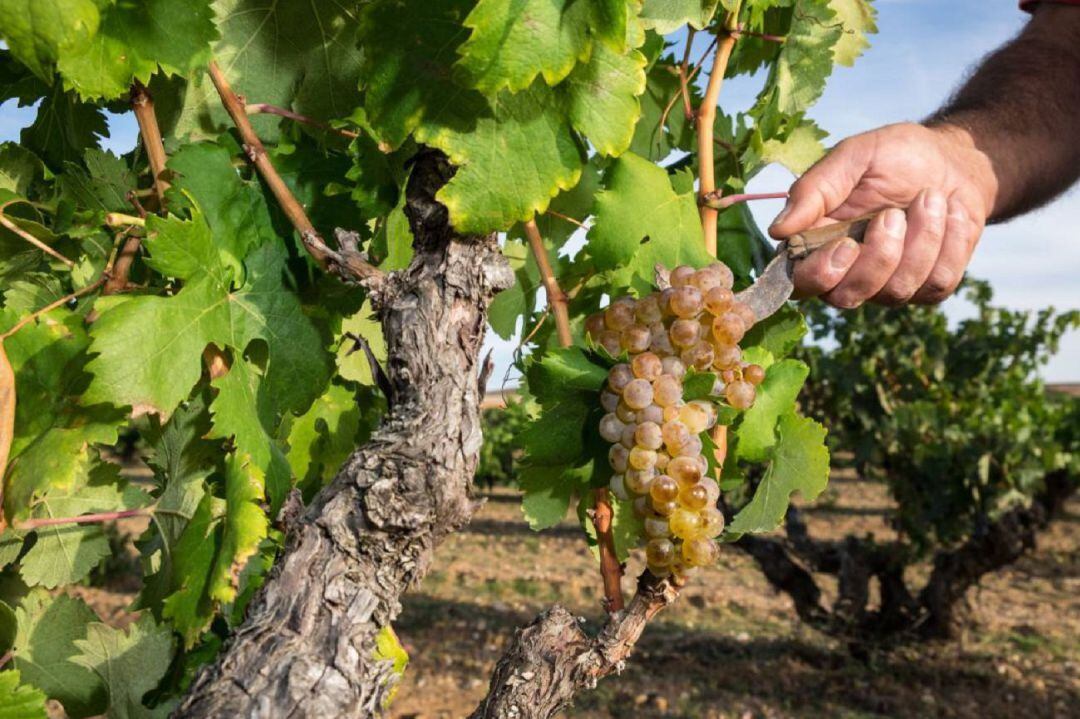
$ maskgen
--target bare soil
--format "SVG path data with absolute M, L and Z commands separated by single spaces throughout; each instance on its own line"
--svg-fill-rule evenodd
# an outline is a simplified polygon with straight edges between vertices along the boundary
M 650 626 L 623 675 L 605 680 L 567 713 L 586 719 L 642 718 L 728 719 L 909 717 L 1008 718 L 1080 718 L 1080 502 L 1074 501 L 1063 518 L 1041 537 L 1038 549 L 1008 570 L 987 579 L 970 597 L 971 625 L 958 643 L 909 646 L 889 651 L 859 647 L 859 652 L 801 625 L 787 596 L 774 593 L 748 556 L 728 547 L 718 567 L 697 576 L 677 603 Z M 595 629 L 601 620 L 599 571 L 574 522 L 537 534 L 522 520 L 516 491 L 495 490 L 468 529 L 451 538 L 438 552 L 435 568 L 407 599 L 396 629 L 412 660 L 389 714 L 396 719 L 457 719 L 468 715 L 484 694 L 491 669 L 513 631 L 556 602 L 568 607 Z M 883 519 L 891 504 L 880 486 L 857 481 L 840 471 L 823 497 L 805 511 L 812 533 L 825 537 L 872 533 L 883 540 L 892 534 Z M 138 582 L 123 576 L 100 587 L 77 589 L 108 622 L 122 624 Z M 623 589 L 629 596 L 642 559 L 635 555 L 629 565 Z M 142 527 L 123 527 L 136 534 Z

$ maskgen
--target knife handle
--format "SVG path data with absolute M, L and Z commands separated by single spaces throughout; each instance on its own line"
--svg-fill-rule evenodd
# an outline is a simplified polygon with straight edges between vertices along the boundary
M 823 246 L 841 238 L 850 237 L 857 242 L 863 242 L 866 231 L 870 223 L 879 213 L 873 212 L 845 221 L 827 225 L 809 230 L 793 235 L 787 239 L 787 245 L 789 256 L 793 259 L 802 259 Z

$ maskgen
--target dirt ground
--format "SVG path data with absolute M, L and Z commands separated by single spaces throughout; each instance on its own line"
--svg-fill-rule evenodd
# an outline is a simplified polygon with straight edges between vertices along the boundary
M 987 579 L 971 597 L 972 623 L 959 643 L 909 647 L 853 659 L 845 646 L 801 625 L 788 598 L 774 593 L 748 557 L 728 547 L 718 567 L 697 576 L 677 603 L 650 625 L 622 676 L 605 679 L 596 690 L 581 697 L 567 716 L 589 719 L 642 718 L 729 719 L 908 717 L 1007 718 L 1080 718 L 1080 502 L 1072 503 L 1066 516 L 1042 536 L 1038 549 L 1009 570 Z M 537 535 L 522 521 L 516 492 L 506 489 L 491 494 L 469 528 L 447 541 L 422 586 L 407 598 L 396 629 L 412 661 L 388 716 L 398 719 L 457 719 L 468 715 L 485 692 L 490 671 L 513 631 L 556 602 L 583 616 L 594 630 L 601 619 L 599 573 L 576 525 L 569 522 Z M 841 472 L 806 514 L 812 533 L 825 537 L 870 532 L 883 539 L 892 534 L 882 520 L 890 502 L 879 486 L 859 482 Z M 123 624 L 129 616 L 124 610 L 138 586 L 130 575 L 96 588 L 77 589 L 108 622 Z M 630 595 L 642 558 L 632 557 L 623 591 Z
M 571 709 L 568 716 L 592 719 L 669 717 L 715 719 L 910 717 L 1055 717 L 1080 717 L 1080 503 L 1073 503 L 1067 516 L 1044 536 L 1037 551 L 1006 572 L 990 578 L 971 598 L 973 624 L 958 644 L 909 647 L 855 661 L 844 646 L 800 624 L 787 597 L 774 593 L 748 557 L 733 549 L 725 550 L 719 567 L 696 578 L 677 603 L 651 624 L 623 676 L 608 679 Z M 600 620 L 598 573 L 575 524 L 568 523 L 536 535 L 522 521 L 516 495 L 507 490 L 494 493 L 468 529 L 440 548 L 435 569 L 406 603 L 397 629 L 413 660 L 390 713 L 397 719 L 438 719 L 466 717 L 484 694 L 491 669 L 512 631 L 555 602 L 587 618 L 594 628 Z M 806 516 L 813 532 L 824 537 L 871 531 L 883 538 L 891 534 L 881 519 L 890 504 L 880 488 L 840 475 Z M 642 559 L 634 557 L 623 589 L 629 594 Z

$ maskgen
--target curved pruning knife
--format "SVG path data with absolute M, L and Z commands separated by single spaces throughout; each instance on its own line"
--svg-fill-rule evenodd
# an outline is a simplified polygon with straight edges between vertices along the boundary
M 861 244 L 869 224 L 879 213 L 875 212 L 846 221 L 811 229 L 787 238 L 778 245 L 777 253 L 752 285 L 735 295 L 736 299 L 749 306 L 759 321 L 775 313 L 790 297 L 794 289 L 793 278 L 795 263 L 827 244 L 848 236 Z

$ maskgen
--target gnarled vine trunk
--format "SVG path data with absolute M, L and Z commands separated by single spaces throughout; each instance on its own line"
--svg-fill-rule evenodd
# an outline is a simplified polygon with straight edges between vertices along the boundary
M 985 575 L 1014 563 L 1036 545 L 1038 533 L 1059 515 L 1065 502 L 1080 488 L 1080 479 L 1060 470 L 1044 477 L 1045 486 L 1027 506 L 1015 507 L 988 523 L 986 527 L 955 548 L 941 550 L 933 557 L 933 570 L 921 590 L 915 593 L 903 576 L 910 560 L 906 548 L 898 543 L 877 544 L 871 539 L 849 537 L 837 542 L 812 539 L 796 508 L 788 509 L 785 538 L 746 536 L 733 545 L 752 556 L 772 586 L 790 596 L 801 619 L 824 632 L 852 640 L 854 646 L 871 641 L 893 641 L 907 639 L 953 639 L 962 621 L 961 600 Z M 838 596 L 832 607 L 825 607 L 814 572 L 837 576 Z M 872 611 L 869 606 L 871 579 L 877 577 L 880 588 L 880 607 Z
M 348 459 L 333 482 L 288 526 L 286 551 L 248 611 L 248 616 L 216 662 L 200 672 L 174 717 L 309 717 L 322 719 L 377 716 L 395 682 L 388 661 L 375 660 L 375 637 L 400 611 L 399 597 L 425 574 L 438 542 L 468 522 L 474 509 L 470 488 L 481 443 L 477 358 L 485 330 L 487 306 L 496 292 L 512 285 L 513 275 L 497 247 L 495 236 L 459 236 L 449 226 L 447 209 L 435 200 L 435 193 L 455 172 L 443 154 L 423 149 L 417 156 L 407 189 L 406 210 L 414 237 L 414 259 L 407 269 L 387 276 L 372 292 L 387 344 L 391 408 L 380 429 Z

